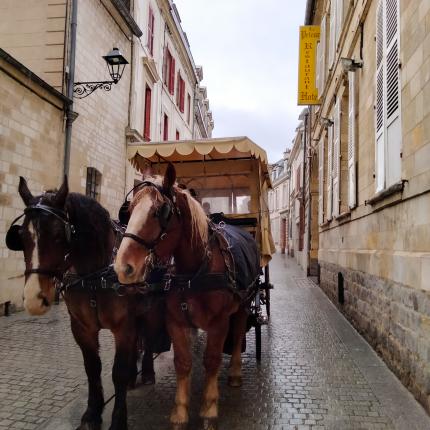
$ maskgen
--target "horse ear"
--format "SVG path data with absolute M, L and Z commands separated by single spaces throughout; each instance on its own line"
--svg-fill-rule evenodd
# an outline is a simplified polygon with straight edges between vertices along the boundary
M 168 165 L 163 179 L 163 183 L 162 185 L 165 190 L 171 190 L 176 180 L 176 171 L 174 166 L 172 163 L 168 163 Z
M 64 178 L 63 182 L 55 197 L 55 203 L 60 207 L 64 207 L 67 196 L 69 191 L 68 188 L 68 182 L 67 175 L 65 175 Z
M 146 165 L 144 169 L 140 172 L 142 172 L 142 180 L 145 181 L 146 177 L 153 176 L 152 166 Z
M 33 198 L 33 196 L 28 187 L 26 180 L 21 176 L 20 177 L 19 185 L 18 187 L 18 191 L 25 205 L 28 206 L 31 202 Z

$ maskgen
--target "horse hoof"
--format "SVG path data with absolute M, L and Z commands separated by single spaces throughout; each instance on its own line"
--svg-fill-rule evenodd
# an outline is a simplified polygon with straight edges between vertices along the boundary
M 242 377 L 240 376 L 229 376 L 228 379 L 228 385 L 231 387 L 241 387 L 242 385 Z
M 81 423 L 81 425 L 75 430 L 101 430 L 101 423 L 87 422 L 83 423 Z
M 147 375 L 143 375 L 142 373 L 142 381 L 143 385 L 154 385 L 155 383 L 155 375 L 153 374 Z
M 171 428 L 171 430 L 187 430 L 188 426 L 188 423 L 172 423 Z
M 203 425 L 202 430 L 217 430 L 218 428 L 218 419 L 216 418 L 204 418 L 203 421 Z

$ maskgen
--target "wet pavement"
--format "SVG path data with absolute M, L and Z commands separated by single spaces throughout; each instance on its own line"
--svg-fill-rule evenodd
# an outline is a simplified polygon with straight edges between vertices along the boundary
M 272 291 L 272 315 L 270 323 L 262 329 L 262 360 L 260 366 L 256 364 L 253 331 L 248 332 L 247 351 L 243 356 L 244 383 L 240 389 L 227 386 L 228 357 L 224 358 L 220 374 L 219 430 L 308 429 L 394 429 L 423 430 L 430 429 L 430 418 L 367 344 L 328 300 L 318 287 L 305 276 L 292 259 L 276 254 L 271 264 L 271 279 L 276 288 Z M 54 308 L 47 316 L 36 318 L 21 313 L 0 319 L 0 429 L 72 430 L 77 427 L 86 403 L 86 381 L 80 350 L 74 343 L 69 327 L 69 320 L 64 304 Z M 139 386 L 128 394 L 129 429 L 168 429 L 170 409 L 173 405 L 175 389 L 175 378 L 171 353 L 164 353 L 156 359 L 157 383 L 153 386 Z M 200 424 L 198 417 L 203 381 L 202 354 L 205 334 L 197 331 L 194 341 L 194 361 L 189 430 L 198 429 Z M 101 331 L 101 346 L 105 400 L 113 394 L 110 372 L 113 355 L 113 342 L 109 332 Z M 103 429 L 108 429 L 113 401 L 106 404 Z

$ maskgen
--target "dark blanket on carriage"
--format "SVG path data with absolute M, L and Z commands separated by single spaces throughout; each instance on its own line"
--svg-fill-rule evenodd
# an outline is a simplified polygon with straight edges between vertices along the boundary
M 260 274 L 260 260 L 258 251 L 255 240 L 250 233 L 237 226 L 225 224 L 223 228 L 219 228 L 219 230 L 227 242 L 234 261 L 234 278 L 236 282 L 236 288 L 242 291 L 247 290 L 255 284 L 256 280 Z

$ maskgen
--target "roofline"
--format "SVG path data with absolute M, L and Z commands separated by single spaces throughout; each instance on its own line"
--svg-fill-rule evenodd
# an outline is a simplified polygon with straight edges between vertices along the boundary
M 50 93 L 50 94 L 59 99 L 67 105 L 71 104 L 72 100 L 67 97 L 38 76 L 17 60 L 1 48 L 0 49 L 0 58 L 2 59 L 24 75 L 30 80 Z

